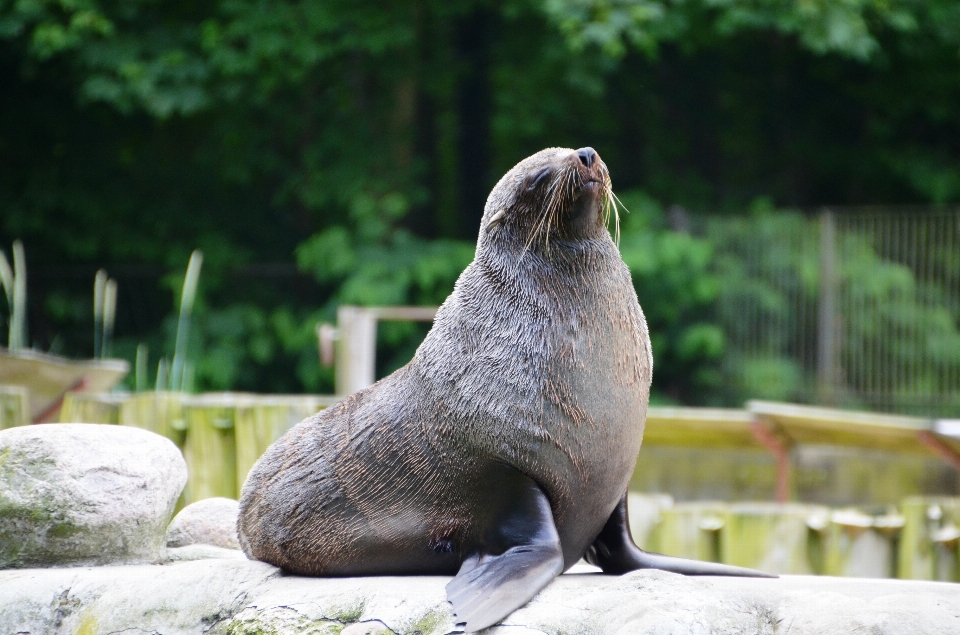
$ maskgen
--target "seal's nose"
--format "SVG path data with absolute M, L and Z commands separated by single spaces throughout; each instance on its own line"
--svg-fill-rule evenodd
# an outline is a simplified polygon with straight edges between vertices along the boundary
M 577 154 L 581 163 L 588 168 L 591 168 L 598 159 L 598 155 L 594 149 L 590 147 L 585 147 L 577 150 Z

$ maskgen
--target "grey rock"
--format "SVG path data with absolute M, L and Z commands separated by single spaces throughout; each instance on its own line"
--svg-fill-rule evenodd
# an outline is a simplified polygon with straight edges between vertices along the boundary
M 196 544 L 183 547 L 173 548 L 168 547 L 163 562 L 168 563 L 173 562 L 190 561 L 206 559 L 213 559 L 222 558 L 247 560 L 246 556 L 240 550 L 220 547 L 203 544 Z
M 176 445 L 159 435 L 133 427 L 87 424 L 47 424 L 0 430 L 0 568 L 70 565 L 91 565 L 130 562 L 155 562 L 164 555 L 165 529 L 187 477 L 186 465 Z
M 201 500 L 187 506 L 176 515 L 167 531 L 167 547 L 183 547 L 202 544 L 231 549 L 240 549 L 237 534 L 237 519 L 239 511 L 239 504 L 236 500 L 216 497 Z
M 363 632 L 439 635 L 458 631 L 443 590 L 450 577 L 307 578 L 287 575 L 267 564 L 240 559 L 212 559 L 163 565 L 0 571 L 0 633 L 30 632 L 54 635 L 93 632 L 154 632 L 172 635 L 327 634 Z M 850 633 L 939 635 L 960 632 L 960 585 L 951 583 L 802 576 L 785 576 L 778 579 L 693 578 L 648 569 L 618 577 L 587 573 L 562 575 L 525 606 L 488 631 L 486 635 L 536 635 L 559 633 L 618 635 L 728 635 L 789 633 L 793 635 L 846 635 Z
M 378 620 L 354 623 L 347 626 L 341 631 L 340 635 L 392 635 L 394 631 Z

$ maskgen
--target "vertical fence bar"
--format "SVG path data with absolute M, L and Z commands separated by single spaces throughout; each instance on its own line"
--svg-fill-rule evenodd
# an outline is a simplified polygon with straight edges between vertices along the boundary
M 825 404 L 832 404 L 834 400 L 836 375 L 835 306 L 836 300 L 835 268 L 836 270 L 835 247 L 836 238 L 834 214 L 826 208 L 820 215 L 820 258 L 819 262 L 820 288 L 818 332 L 818 380 L 820 401 Z
M 350 306 L 340 306 L 337 313 L 339 336 L 337 343 L 336 366 L 336 391 L 338 395 L 351 394 L 374 383 L 375 379 L 375 356 L 377 321 L 374 313 L 367 308 Z
M 953 239 L 956 231 L 960 230 L 960 223 L 953 223 L 951 217 L 944 215 L 941 226 L 937 234 L 941 241 L 939 251 L 942 255 L 943 262 L 940 266 L 944 273 L 945 301 L 954 324 L 955 328 L 960 328 L 960 307 L 958 301 L 960 294 L 957 289 L 960 284 L 960 277 L 955 278 L 954 274 L 960 270 L 960 259 L 956 250 L 960 245 L 954 245 Z M 942 385 L 947 404 L 953 401 L 959 402 L 957 374 L 960 367 L 955 360 L 947 364 Z

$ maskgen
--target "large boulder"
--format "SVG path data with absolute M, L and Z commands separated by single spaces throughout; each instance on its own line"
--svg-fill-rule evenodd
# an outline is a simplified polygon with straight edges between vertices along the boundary
M 387 635 L 441 635 L 457 632 L 444 589 L 450 577 L 307 578 L 289 575 L 267 564 L 233 557 L 163 565 L 0 571 L 0 633 L 39 633 L 58 635 L 85 633 L 162 633 L 166 635 Z M 483 635 L 551 635 L 555 634 L 616 635 L 846 635 L 854 632 L 875 635 L 939 635 L 960 633 L 960 585 L 951 583 L 795 576 L 772 579 L 687 577 L 648 569 L 618 577 L 593 574 L 563 574 L 527 604 Z
M 0 430 L 0 568 L 10 568 L 155 562 L 164 556 L 166 526 L 187 477 L 186 465 L 177 447 L 164 437 L 138 428 L 89 424 L 47 424 Z
M 240 549 L 237 532 L 237 522 L 239 511 L 239 501 L 227 498 L 216 497 L 201 500 L 187 506 L 178 513 L 171 523 L 167 531 L 167 546 L 173 548 L 186 547 L 192 545 L 209 545 L 231 549 Z

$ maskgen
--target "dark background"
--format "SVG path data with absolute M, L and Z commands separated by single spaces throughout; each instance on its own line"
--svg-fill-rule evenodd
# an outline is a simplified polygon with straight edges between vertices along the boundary
M 616 189 L 635 212 L 624 231 L 670 233 L 685 215 L 732 215 L 758 206 L 815 210 L 824 205 L 939 205 L 960 202 L 960 2 L 787 2 L 513 1 L 321 2 L 213 0 L 204 2 L 0 3 L 0 248 L 22 239 L 28 260 L 29 342 L 37 348 L 83 358 L 93 354 L 92 284 L 95 270 L 104 267 L 120 286 L 114 354 L 131 359 L 137 343 L 149 344 L 152 364 L 172 352 L 179 288 L 190 251 L 199 247 L 205 258 L 191 348 L 198 389 L 330 392 L 333 375 L 317 363 L 314 324 L 333 318 L 337 304 L 432 304 L 441 302 L 470 258 L 484 199 L 497 178 L 520 159 L 546 146 L 594 147 L 609 166 Z M 706 347 L 681 358 L 671 354 L 688 326 L 711 321 L 712 296 L 692 292 L 710 268 L 691 264 L 688 281 L 666 289 L 655 267 L 634 277 L 654 335 L 658 395 L 691 404 L 716 401 L 717 382 L 696 385 L 723 352 Z M 423 331 L 413 324 L 390 324 L 381 329 L 380 369 L 383 374 L 408 359 Z

